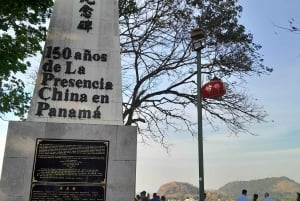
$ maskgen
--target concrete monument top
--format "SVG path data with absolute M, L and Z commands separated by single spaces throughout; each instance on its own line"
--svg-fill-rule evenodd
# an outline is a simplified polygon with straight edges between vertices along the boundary
M 30 110 L 27 120 L 42 122 L 75 123 L 123 125 L 122 114 L 122 102 L 121 81 L 119 27 L 118 4 L 118 0 L 55 0 L 54 12 L 51 18 L 48 34 L 39 70 Z

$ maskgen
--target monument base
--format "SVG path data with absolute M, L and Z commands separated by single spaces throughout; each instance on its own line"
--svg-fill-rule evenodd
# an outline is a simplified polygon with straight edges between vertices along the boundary
M 76 124 L 33 122 L 28 121 L 22 122 L 9 122 L 0 186 L 0 201 L 29 201 L 37 199 L 44 201 L 53 200 L 53 197 L 64 200 L 64 198 L 78 200 L 121 201 L 133 201 L 135 194 L 137 137 L 136 132 L 136 127 L 105 125 Z M 45 142 L 42 149 L 37 149 L 39 142 Z M 97 153 L 103 154 L 100 157 Z M 101 144 L 100 148 L 96 148 Z

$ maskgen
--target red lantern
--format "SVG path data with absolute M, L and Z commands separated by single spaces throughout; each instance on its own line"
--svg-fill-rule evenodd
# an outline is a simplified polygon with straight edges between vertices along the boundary
M 218 99 L 223 96 L 226 92 L 226 87 L 225 83 L 220 80 L 221 79 L 215 78 L 210 81 L 202 86 L 201 89 L 201 93 L 202 97 L 212 99 Z

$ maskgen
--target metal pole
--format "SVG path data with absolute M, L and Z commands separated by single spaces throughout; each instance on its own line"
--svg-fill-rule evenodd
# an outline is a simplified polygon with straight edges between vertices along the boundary
M 205 200 L 204 183 L 204 172 L 203 153 L 203 132 L 202 119 L 202 115 L 201 88 L 201 49 L 200 47 L 198 51 L 197 49 L 197 101 L 198 121 L 198 148 L 199 172 L 199 201 L 203 201 Z

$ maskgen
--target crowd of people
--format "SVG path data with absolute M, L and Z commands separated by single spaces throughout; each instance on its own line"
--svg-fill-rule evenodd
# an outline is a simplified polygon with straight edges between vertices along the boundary
M 135 201 L 166 201 L 166 197 L 164 196 L 160 196 L 156 193 L 153 193 L 151 198 L 150 195 L 150 194 L 145 191 L 143 191 L 141 192 L 135 196 Z M 247 194 L 247 190 L 245 189 L 243 189 L 241 195 L 238 196 L 236 200 L 237 201 L 250 201 Z M 262 200 L 265 201 L 273 201 L 273 200 L 268 192 L 265 192 L 264 197 Z M 259 197 L 258 194 L 254 193 L 251 201 L 257 201 Z M 297 193 L 298 196 L 297 201 L 300 201 L 300 193 Z
M 236 200 L 237 201 L 250 201 L 248 197 L 247 196 L 247 191 L 248 190 L 244 189 L 243 188 L 242 193 Z M 271 198 L 269 193 L 267 191 L 264 195 L 263 201 L 273 201 L 273 199 Z M 253 196 L 252 201 L 257 201 L 258 199 L 258 194 L 253 194 Z
M 151 199 L 149 192 L 147 195 L 146 191 L 142 191 L 142 192 L 139 193 L 141 194 L 137 194 L 135 198 L 135 201 L 166 201 L 166 197 L 164 196 L 160 196 L 156 193 L 154 193 L 153 192 L 152 197 Z

